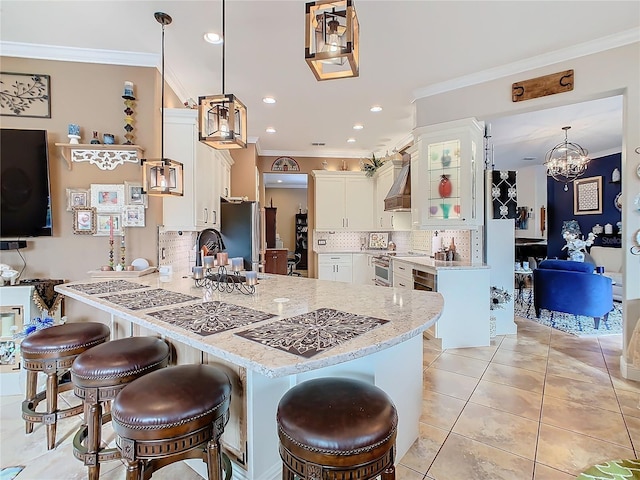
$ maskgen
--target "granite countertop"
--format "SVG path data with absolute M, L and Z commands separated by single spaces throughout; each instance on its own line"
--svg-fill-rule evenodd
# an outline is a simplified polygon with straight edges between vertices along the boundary
M 152 274 L 134 279 L 111 280 L 95 279 L 58 285 L 55 289 L 66 296 L 150 329 L 165 336 L 269 377 L 279 377 L 309 371 L 366 356 L 401 343 L 420 334 L 434 323 L 441 316 L 444 300 L 440 293 L 352 284 L 288 276 L 274 275 L 260 280 L 254 295 L 244 295 L 238 292 L 228 293 L 196 287 L 192 278 L 163 277 Z
M 488 265 L 480 263 L 473 264 L 468 262 L 460 261 L 441 261 L 427 256 L 421 257 L 412 256 L 406 257 L 399 255 L 391 258 L 393 262 L 401 262 L 410 264 L 419 267 L 426 267 L 427 270 L 459 270 L 482 269 L 490 268 Z

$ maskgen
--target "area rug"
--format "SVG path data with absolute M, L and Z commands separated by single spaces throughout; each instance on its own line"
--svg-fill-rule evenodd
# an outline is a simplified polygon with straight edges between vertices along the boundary
M 580 337 L 614 335 L 622 333 L 622 316 L 621 303 L 614 301 L 614 308 L 609 314 L 607 322 L 600 321 L 599 329 L 595 330 L 594 319 L 586 316 L 569 314 L 541 309 L 540 314 L 540 318 L 536 318 L 533 302 L 533 292 L 531 288 L 523 288 L 521 295 L 515 302 L 515 315 L 535 321 L 540 324 L 554 328 Z
M 586 470 L 578 476 L 576 480 L 627 480 L 640 479 L 640 460 L 630 459 L 626 459 L 622 460 L 618 460 L 610 461 L 600 464 L 595 465 Z

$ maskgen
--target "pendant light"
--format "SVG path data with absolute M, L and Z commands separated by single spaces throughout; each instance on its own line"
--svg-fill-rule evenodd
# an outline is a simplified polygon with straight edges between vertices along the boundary
M 306 3 L 305 18 L 305 59 L 318 81 L 359 76 L 359 24 L 352 0 L 330 1 L 323 0 Z
M 164 50 L 165 26 L 171 24 L 172 18 L 164 12 L 156 12 L 154 15 L 157 22 L 162 25 L 162 60 L 161 107 L 161 159 L 142 159 L 141 164 L 143 168 L 143 186 L 144 192 L 150 195 L 163 196 L 183 196 L 184 191 L 183 172 L 183 164 L 177 161 L 169 159 L 164 157 L 164 109 L 165 65 Z
M 204 143 L 216 149 L 233 149 L 246 148 L 247 142 L 247 108 L 235 95 L 225 93 L 225 47 L 226 43 L 225 28 L 225 0 L 222 0 L 222 95 L 203 96 L 199 97 L 199 140 Z
M 565 140 L 554 147 L 546 154 L 544 166 L 547 168 L 547 175 L 552 177 L 557 181 L 565 183 L 564 187 L 564 191 L 568 191 L 568 184 L 577 178 L 584 174 L 590 161 L 587 150 L 576 143 L 568 142 L 568 131 L 572 126 L 566 126 L 561 129 L 565 131 Z

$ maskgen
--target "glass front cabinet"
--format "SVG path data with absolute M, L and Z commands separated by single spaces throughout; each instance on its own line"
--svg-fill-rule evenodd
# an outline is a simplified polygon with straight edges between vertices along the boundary
M 412 156 L 412 191 L 417 192 L 417 205 L 412 209 L 413 217 L 412 221 L 414 228 L 462 228 L 466 227 L 473 228 L 482 224 L 484 219 L 483 200 L 483 168 L 483 141 L 484 125 L 473 118 L 416 128 L 414 134 L 416 147 Z

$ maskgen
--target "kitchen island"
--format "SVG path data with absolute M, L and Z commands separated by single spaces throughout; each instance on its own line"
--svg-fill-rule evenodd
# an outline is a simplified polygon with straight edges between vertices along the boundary
M 399 415 L 397 459 L 401 458 L 417 438 L 422 402 L 422 332 L 435 323 L 443 310 L 443 297 L 437 293 L 359 285 L 285 276 L 269 276 L 260 280 L 253 295 L 245 295 L 237 291 L 230 293 L 196 287 L 193 279 L 163 277 L 155 275 L 123 279 L 95 279 L 56 286 L 56 290 L 68 297 L 111 314 L 113 335 L 143 334 L 147 331 L 161 335 L 173 344 L 186 346 L 200 353 L 190 358 L 221 366 L 236 376 L 232 380 L 236 404 L 232 405 L 231 438 L 225 444 L 233 454 L 235 479 L 267 480 L 280 478 L 281 471 L 275 417 L 278 401 L 287 390 L 298 383 L 313 378 L 332 375 L 353 377 L 369 381 L 388 393 L 396 405 Z M 191 465 L 203 472 L 204 463 Z M 123 331 L 122 322 L 131 326 L 129 331 Z M 178 354 L 177 363 L 185 362 Z

